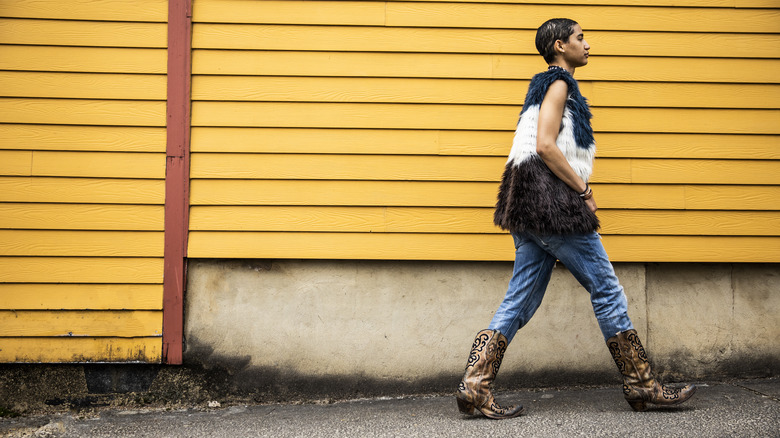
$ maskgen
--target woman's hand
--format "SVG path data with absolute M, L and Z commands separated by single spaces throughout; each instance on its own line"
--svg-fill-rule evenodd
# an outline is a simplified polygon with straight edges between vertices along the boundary
M 589 209 L 594 213 L 597 211 L 597 205 L 596 205 L 594 197 L 591 196 L 589 199 L 585 200 L 585 202 Z

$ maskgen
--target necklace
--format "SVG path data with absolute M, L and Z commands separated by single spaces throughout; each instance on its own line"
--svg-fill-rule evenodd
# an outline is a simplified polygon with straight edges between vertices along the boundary
M 560 66 L 554 65 L 552 65 L 548 67 L 548 71 L 560 69 L 559 70 L 565 71 L 564 72 L 568 73 L 568 71 L 564 68 Z

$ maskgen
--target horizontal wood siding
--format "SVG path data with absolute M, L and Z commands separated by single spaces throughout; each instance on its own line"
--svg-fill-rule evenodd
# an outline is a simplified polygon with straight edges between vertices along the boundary
M 606 248 L 614 261 L 780 262 L 780 4 L 767 0 L 652 0 L 639 5 L 625 1 L 436 1 L 340 2 L 197 0 L 194 7 L 192 171 L 189 257 L 253 257 L 469 260 L 512 260 L 511 240 L 492 225 L 492 206 L 530 76 L 546 68 L 532 45 L 536 26 L 562 12 L 580 22 L 592 47 L 590 64 L 575 73 L 592 105 L 598 150 L 593 181 Z
M 167 1 L 161 0 L 120 1 L 114 0 L 76 1 L 20 0 L 0 3 L 0 211 L 0 362 L 161 362 L 165 150 L 166 48 Z

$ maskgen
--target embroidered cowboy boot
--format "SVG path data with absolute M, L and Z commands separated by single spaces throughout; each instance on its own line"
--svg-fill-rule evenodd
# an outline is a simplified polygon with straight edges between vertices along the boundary
M 614 360 L 623 377 L 623 392 L 628 403 L 636 411 L 645 411 L 647 403 L 662 405 L 673 405 L 683 403 L 695 393 L 696 389 L 695 385 L 687 385 L 682 388 L 673 388 L 663 385 L 656 380 L 649 364 L 646 353 L 640 341 L 636 331 L 634 329 L 622 332 L 607 340 L 607 344 Z
M 463 378 L 459 385 L 456 397 L 459 410 L 465 414 L 473 415 L 478 411 L 488 418 L 495 419 L 505 419 L 519 416 L 523 411 L 523 406 L 512 406 L 502 407 L 497 404 L 492 394 L 492 384 L 500 367 L 503 356 L 508 344 L 506 337 L 496 330 L 483 330 L 478 333 L 472 346 Z

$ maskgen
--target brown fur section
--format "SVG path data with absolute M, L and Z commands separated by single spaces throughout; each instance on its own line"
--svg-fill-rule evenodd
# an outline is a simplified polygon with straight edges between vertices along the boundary
M 494 223 L 501 228 L 513 232 L 530 231 L 542 234 L 575 234 L 596 231 L 599 227 L 599 221 L 595 214 L 591 212 L 582 198 L 561 180 L 555 176 L 537 155 L 517 164 L 507 163 L 499 190 L 494 219 Z

